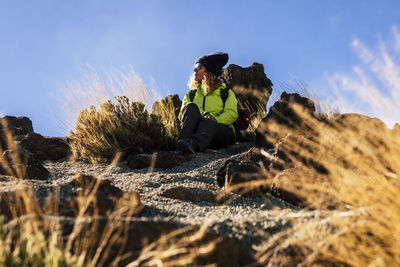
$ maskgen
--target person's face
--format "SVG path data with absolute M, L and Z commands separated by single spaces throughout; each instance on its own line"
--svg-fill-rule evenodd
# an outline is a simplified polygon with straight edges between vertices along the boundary
M 194 78 L 197 82 L 201 81 L 204 75 L 206 68 L 204 66 L 198 67 L 196 63 L 194 70 L 193 70 L 195 74 L 195 78 Z

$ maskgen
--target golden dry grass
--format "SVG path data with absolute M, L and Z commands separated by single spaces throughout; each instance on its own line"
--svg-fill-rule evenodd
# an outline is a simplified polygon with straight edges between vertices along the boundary
M 168 129 L 162 122 L 160 117 L 148 113 L 143 104 L 139 102 L 130 102 L 127 97 L 116 97 L 117 101 L 115 104 L 110 100 L 102 104 L 100 109 L 97 109 L 93 106 L 80 112 L 74 129 L 69 135 L 71 151 L 77 159 L 89 160 L 94 163 L 112 159 L 118 153 L 124 153 L 125 155 L 141 153 L 150 153 L 158 149 L 163 150 L 168 149 L 168 139 L 172 139 L 168 134 Z
M 303 266 L 316 265 L 328 262 L 353 266 L 397 266 L 400 262 L 400 227 L 398 223 L 400 216 L 400 201 L 398 197 L 400 193 L 400 162 L 400 137 L 377 120 L 357 115 L 352 115 L 341 119 L 333 117 L 328 123 L 319 120 L 302 111 L 301 107 L 292 106 L 303 119 L 303 125 L 298 130 L 286 129 L 281 125 L 264 125 L 273 136 L 287 132 L 279 148 L 292 162 L 286 165 L 286 170 L 270 170 L 264 184 L 270 185 L 271 178 L 278 183 L 277 186 L 295 194 L 306 200 L 309 206 L 321 210 L 331 207 L 348 212 L 348 216 L 335 212 L 323 219 L 317 219 L 301 224 L 269 240 L 259 248 L 257 256 L 260 263 L 265 264 L 283 257 L 278 253 L 294 247 L 299 258 L 297 263 Z M 325 171 L 317 171 L 322 165 Z M 262 186 L 263 182 L 259 181 L 257 186 Z
M 73 228 L 67 237 L 63 235 L 62 224 L 57 217 L 59 210 L 58 190 L 50 194 L 45 201 L 40 203 L 32 186 L 23 179 L 24 170 L 17 173 L 12 169 L 8 160 L 1 160 L 1 167 L 8 172 L 10 178 L 17 181 L 17 189 L 10 194 L 2 193 L 0 199 L 3 205 L 9 205 L 10 211 L 7 220 L 0 215 L 0 266 L 104 266 L 105 262 L 111 266 L 116 266 L 123 256 L 123 250 L 127 241 L 126 231 L 129 224 L 129 220 L 138 209 L 143 207 L 138 205 L 138 198 L 133 194 L 131 198 L 127 195 L 117 200 L 116 209 L 108 214 L 106 223 L 99 232 L 100 225 L 93 219 L 93 223 L 87 223 L 87 220 L 91 220 L 92 216 L 98 214 L 95 195 L 101 179 L 96 180 L 95 184 L 87 186 L 91 190 L 86 190 L 75 199 L 78 203 L 78 213 L 73 219 Z M 5 148 L 0 146 L 1 151 L 8 149 L 18 149 L 4 119 L 1 121 L 6 138 Z M 18 156 L 17 152 L 10 162 L 24 168 L 24 164 Z M 118 155 L 110 165 L 115 164 L 118 159 Z M 90 206 L 94 207 L 94 212 L 89 211 Z M 110 254 L 113 258 L 110 262 Z
M 130 65 L 127 69 L 113 69 L 104 74 L 100 73 L 90 66 L 86 66 L 88 67 L 82 71 L 84 77 L 79 81 L 71 81 L 60 89 L 59 94 L 55 97 L 62 107 L 64 112 L 65 117 L 59 120 L 63 122 L 63 127 L 67 132 L 73 128 L 80 111 L 92 105 L 98 108 L 105 102 L 109 100 L 114 100 L 116 96 L 125 96 L 134 102 L 139 102 L 143 103 L 148 111 L 151 111 L 151 106 L 153 102 L 161 98 L 154 85 L 152 86 L 146 85 L 133 69 Z
M 198 227 L 186 227 L 178 229 L 160 237 L 158 240 L 144 247 L 137 259 L 127 265 L 127 267 L 146 266 L 200 266 L 196 262 L 199 258 L 208 256 L 213 253 L 221 239 L 216 238 L 206 241 L 206 234 L 208 229 L 208 225 L 204 225 L 199 229 L 195 229 Z M 206 265 L 209 266 L 217 266 L 216 264 Z

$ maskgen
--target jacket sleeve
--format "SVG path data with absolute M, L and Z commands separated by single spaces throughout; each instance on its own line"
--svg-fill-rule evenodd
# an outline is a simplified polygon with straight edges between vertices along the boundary
M 190 102 L 189 97 L 189 92 L 191 91 L 188 91 L 185 95 L 183 100 L 182 103 L 180 111 L 178 117 L 179 121 L 183 120 L 182 119 L 182 112 L 184 107 Z
M 226 100 L 224 110 L 221 114 L 216 117 L 217 122 L 220 123 L 227 125 L 231 125 L 235 122 L 238 117 L 237 106 L 237 100 L 235 95 L 233 91 L 229 89 L 229 94 L 227 99 Z

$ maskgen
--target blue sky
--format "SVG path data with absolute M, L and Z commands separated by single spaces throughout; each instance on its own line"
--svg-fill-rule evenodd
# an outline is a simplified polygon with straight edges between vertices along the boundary
M 114 68 L 123 69 L 130 65 L 147 84 L 153 78 L 162 94 L 177 93 L 182 97 L 187 89 L 186 84 L 196 58 L 204 54 L 217 51 L 229 52 L 230 58 L 229 63 L 247 66 L 255 61 L 264 64 L 266 74 L 274 83 L 276 91 L 280 90 L 279 85 L 299 78 L 321 96 L 332 98 L 334 89 L 332 80 L 340 80 L 343 87 L 345 78 L 358 79 L 353 67 L 359 64 L 367 64 L 359 50 L 366 46 L 371 52 L 379 48 L 379 42 L 387 42 L 388 47 L 394 39 L 393 27 L 400 24 L 400 1 L 340 0 L 310 0 L 276 1 L 262 0 L 232 1 L 191 0 L 105 1 L 98 0 L 84 1 L 38 1 L 1 0 L 0 5 L 0 115 L 28 116 L 33 122 L 35 131 L 44 135 L 61 136 L 69 134 L 57 122 L 57 114 L 63 112 L 58 101 L 51 96 L 72 80 L 80 80 L 83 69 L 88 64 L 100 72 Z M 354 91 L 344 95 L 348 103 L 358 101 Z M 355 44 L 358 39 L 362 44 L 361 48 Z

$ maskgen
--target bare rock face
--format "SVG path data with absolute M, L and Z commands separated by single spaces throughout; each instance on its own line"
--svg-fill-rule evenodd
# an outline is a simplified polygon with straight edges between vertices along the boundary
M 146 168 L 151 166 L 155 168 L 172 168 L 178 166 L 184 162 L 189 161 L 192 157 L 189 155 L 184 155 L 179 152 L 171 151 L 160 151 L 153 154 L 144 154 L 132 155 L 128 156 L 127 161 L 128 166 L 133 169 L 137 169 Z
M 254 147 L 237 159 L 229 159 L 224 162 L 216 175 L 216 181 L 218 186 L 223 187 L 225 191 L 232 191 L 238 194 L 253 197 L 262 196 L 268 193 L 273 195 L 293 205 L 300 207 L 304 207 L 309 205 L 304 198 L 293 193 L 282 184 L 279 177 L 274 177 L 273 173 L 275 173 L 276 169 L 291 166 L 289 160 L 279 152 L 272 150 L 264 153 L 258 148 Z M 286 163 L 283 159 L 287 159 Z M 269 157 L 264 154 L 267 153 Z
M 32 122 L 29 118 L 25 117 L 6 116 L 1 118 L 0 119 L 0 147 L 3 151 L 12 148 L 7 148 L 11 145 L 9 143 L 14 141 L 14 139 L 18 140 L 17 137 L 25 135 L 29 133 L 33 133 L 33 129 Z M 13 140 L 10 140 L 9 137 L 13 137 Z
M 277 141 L 278 141 L 288 133 L 287 129 L 282 131 L 277 136 L 275 132 L 273 133 L 268 129 L 273 123 L 284 126 L 282 129 L 288 128 L 294 131 L 299 127 L 303 127 L 302 122 L 302 117 L 294 107 L 300 107 L 299 110 L 312 116 L 315 111 L 315 106 L 313 101 L 307 98 L 303 97 L 296 93 L 290 94 L 283 92 L 281 95 L 279 100 L 275 102 L 273 106 L 271 107 L 267 116 L 263 118 L 260 124 L 256 130 L 256 146 L 268 149 L 273 149 Z
M 230 185 L 235 185 L 252 181 L 256 181 L 262 178 L 261 175 L 261 168 L 255 163 L 250 161 L 244 162 L 236 160 L 226 160 L 217 173 L 217 184 L 221 187 L 225 185 L 232 186 Z
M 25 117 L 6 116 L 2 118 L 0 118 L 0 120 L 4 120 L 6 127 L 4 130 L 4 125 L 2 122 L 0 125 L 0 135 L 4 135 L 4 131 L 7 130 L 13 135 L 25 135 L 29 133 L 33 133 L 33 127 L 32 122 L 29 118 Z
M 35 157 L 32 153 L 22 148 L 17 147 L 16 150 L 8 150 L 4 151 L 0 158 L 0 174 L 7 175 L 22 179 L 27 179 L 46 180 L 49 178 L 50 174 L 47 169 L 43 167 L 42 162 Z
M 7 175 L 23 179 L 39 179 L 41 180 L 49 178 L 49 172 L 42 165 L 42 160 L 57 160 L 65 157 L 70 152 L 69 147 L 65 139 L 53 137 L 44 137 L 39 134 L 34 133 L 31 119 L 24 117 L 6 116 L 0 119 L 0 150 L 3 155 L 0 155 L 1 162 L 0 167 L 0 174 Z
M 116 242 L 109 244 L 110 252 L 104 255 L 104 266 L 111 266 L 112 261 L 119 255 L 126 255 L 121 257 L 118 266 L 126 266 L 130 263 L 134 262 L 131 266 L 145 266 L 152 265 L 150 261 L 154 262 L 158 259 L 166 265 L 172 265 L 177 256 L 186 257 L 191 262 L 187 262 L 187 266 L 245 266 L 255 262 L 254 258 L 249 248 L 244 247 L 235 239 L 226 237 L 212 233 L 206 231 L 204 234 L 197 234 L 200 228 L 196 226 L 189 228 L 183 228 L 186 226 L 171 221 L 169 222 L 157 220 L 146 220 L 134 219 L 129 221 L 121 219 L 114 219 L 113 224 L 109 224 L 108 218 L 100 218 L 85 218 L 79 220 L 79 226 L 82 227 L 78 239 L 81 240 L 88 235 L 90 236 L 89 244 L 94 244 L 93 247 L 98 247 L 101 241 L 101 233 L 107 232 L 107 229 L 114 227 L 113 232 L 124 229 L 125 233 L 123 238 Z M 70 235 L 75 226 L 78 222 L 77 220 L 63 217 L 58 220 L 64 236 Z M 205 248 L 207 244 L 216 244 L 215 247 L 208 252 L 202 253 L 198 253 L 190 255 L 189 249 Z M 144 249 L 144 244 L 151 244 L 152 249 L 150 252 L 153 256 L 148 257 L 149 253 L 141 257 L 140 252 Z M 172 246 L 183 249 L 175 249 L 176 253 L 169 255 L 160 253 L 165 251 Z M 160 239 L 160 237 L 168 235 L 168 239 Z M 151 253 L 151 251 L 157 252 L 159 253 Z M 127 242 L 122 244 L 123 240 Z
M 141 203 L 139 195 L 135 191 L 128 192 L 124 192 L 120 189 L 112 185 L 110 180 L 99 179 L 91 175 L 78 174 L 70 183 L 64 186 L 72 187 L 72 192 L 67 198 L 61 199 L 47 198 L 46 201 L 36 202 L 35 192 L 28 190 L 18 190 L 15 192 L 0 192 L 0 213 L 4 215 L 9 219 L 27 214 L 27 205 L 31 205 L 40 209 L 46 214 L 60 216 L 76 217 L 80 213 L 82 208 L 85 207 L 84 212 L 80 215 L 91 216 L 106 216 L 118 210 L 121 217 L 129 217 L 141 215 L 145 206 Z M 25 202 L 27 198 L 30 199 L 29 203 Z
M 85 214 L 94 215 L 107 215 L 121 207 L 124 206 L 131 208 L 132 216 L 137 216 L 143 211 L 144 207 L 140 200 L 139 196 L 135 191 L 125 193 L 120 189 L 112 185 L 110 180 L 99 179 L 93 176 L 81 174 L 78 174 L 69 185 L 73 187 L 75 192 L 70 198 L 63 200 L 59 203 L 59 214 L 66 216 L 76 216 L 79 211 L 80 203 L 79 199 L 85 198 L 90 194 L 94 194 L 94 200 L 89 205 Z
M 239 132 L 241 133 L 242 140 L 253 140 L 253 132 L 256 127 L 259 120 L 265 116 L 267 103 L 272 92 L 272 87 L 273 85 L 271 81 L 264 72 L 264 65 L 257 63 L 253 63 L 251 66 L 243 68 L 237 65 L 233 64 L 224 69 L 223 74 L 227 87 L 233 90 L 237 97 L 240 106 L 248 108 L 251 116 L 250 126 L 248 130 Z
M 32 152 L 37 158 L 44 160 L 58 160 L 66 157 L 70 152 L 70 150 L 66 138 L 52 137 L 43 137 L 42 135 L 35 133 L 29 133 L 23 137 L 20 142 L 20 145 L 24 148 Z
M 229 159 L 224 162 L 221 167 L 218 171 L 216 175 L 216 182 L 218 186 L 222 187 L 226 185 L 230 186 L 257 180 L 264 179 L 262 173 L 261 175 L 262 170 L 260 166 L 262 165 L 267 168 L 270 163 L 269 159 L 262 155 L 260 149 L 252 147 L 238 159 Z
M 225 68 L 223 72 L 223 76 L 226 82 L 227 87 L 234 90 L 240 104 L 244 106 L 248 103 L 252 105 L 249 108 L 252 113 L 257 112 L 256 107 L 260 106 L 264 108 L 264 111 L 269 98 L 272 92 L 272 87 L 273 85 L 271 81 L 264 72 L 264 65 L 257 63 L 253 63 L 251 66 L 243 68 L 237 65 L 232 64 Z

